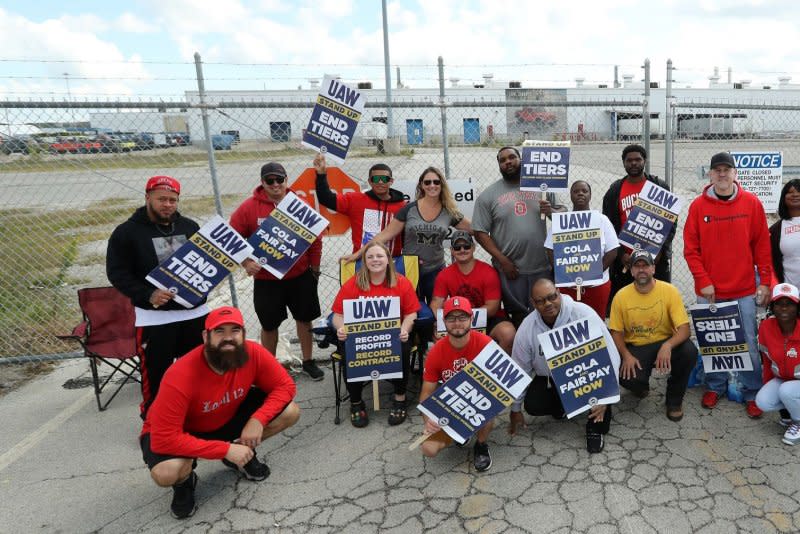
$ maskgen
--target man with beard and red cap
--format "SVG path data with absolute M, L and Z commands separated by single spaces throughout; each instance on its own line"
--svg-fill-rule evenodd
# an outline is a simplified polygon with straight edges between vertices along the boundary
M 244 323 L 240 310 L 226 306 L 211 311 L 205 321 L 205 329 L 202 333 L 204 344 L 195 348 L 172 365 L 163 378 L 160 390 L 146 417 L 140 437 L 140 443 L 144 459 L 156 484 L 162 487 L 173 486 L 172 515 L 179 519 L 191 516 L 196 509 L 194 493 L 198 478 L 194 471 L 197 458 L 219 460 L 249 480 L 262 481 L 270 474 L 269 468 L 255 455 L 255 449 L 264 440 L 294 425 L 301 412 L 294 400 L 296 384 L 275 357 L 258 343 L 246 340 Z
M 137 209 L 132 216 L 113 231 L 108 243 L 106 262 L 107 278 L 113 286 L 130 299 L 135 309 L 135 321 L 138 349 L 141 362 L 142 392 L 141 414 L 143 418 L 156 395 L 163 375 L 176 358 L 202 343 L 203 322 L 208 310 L 204 300 L 194 307 L 188 309 L 175 302 L 170 291 L 158 288 L 145 279 L 148 274 L 185 243 L 200 228 L 196 222 L 181 215 L 177 210 L 181 188 L 179 181 L 169 176 L 153 176 L 147 181 L 145 189 L 145 205 Z
M 546 224 L 541 215 L 551 215 L 553 211 L 567 211 L 564 206 L 557 205 L 555 195 L 520 190 L 520 153 L 515 147 L 503 147 L 498 151 L 497 160 L 502 178 L 483 191 L 477 199 L 474 210 L 472 225 L 477 242 L 492 256 L 492 262 L 500 277 L 504 305 L 515 325 L 519 324 L 529 311 L 528 299 L 534 282 L 541 277 L 552 277 L 551 266 L 543 246 L 547 233 Z

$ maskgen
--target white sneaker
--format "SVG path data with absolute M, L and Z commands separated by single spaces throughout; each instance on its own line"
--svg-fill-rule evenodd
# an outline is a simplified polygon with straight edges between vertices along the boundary
M 782 439 L 782 442 L 789 445 L 794 445 L 800 442 L 800 421 L 792 421 L 788 427 Z

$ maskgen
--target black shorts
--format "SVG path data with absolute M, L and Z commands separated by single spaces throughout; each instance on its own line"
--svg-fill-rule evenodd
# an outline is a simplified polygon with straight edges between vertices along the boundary
M 495 317 L 491 317 L 487 319 L 486 335 L 491 335 L 492 330 L 499 324 L 503 322 L 509 322 L 513 325 L 509 317 L 505 316 L 500 317 L 496 316 Z
M 317 290 L 317 281 L 311 271 L 307 271 L 301 275 L 295 278 L 287 280 L 270 280 L 254 279 L 253 300 L 254 308 L 263 329 L 268 331 L 277 330 L 281 323 L 287 319 L 287 307 L 296 321 L 310 322 L 321 315 L 320 305 Z
M 252 387 L 232 418 L 220 428 L 210 432 L 189 432 L 194 436 L 201 439 L 231 442 L 239 438 L 244 427 L 254 412 L 262 406 L 266 398 L 266 394 L 260 389 L 256 387 Z M 140 445 L 144 461 L 151 470 L 158 463 L 175 458 L 186 458 L 178 456 L 164 455 L 152 451 L 150 444 L 150 433 L 140 436 Z

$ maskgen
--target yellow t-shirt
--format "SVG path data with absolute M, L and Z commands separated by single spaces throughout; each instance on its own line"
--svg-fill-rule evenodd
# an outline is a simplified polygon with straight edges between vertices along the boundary
M 633 283 L 626 286 L 617 293 L 612 302 L 609 323 L 609 329 L 624 333 L 625 344 L 639 346 L 662 341 L 672 336 L 674 329 L 689 322 L 688 316 L 677 287 L 657 279 L 653 288 L 648 294 L 642 294 L 637 291 Z

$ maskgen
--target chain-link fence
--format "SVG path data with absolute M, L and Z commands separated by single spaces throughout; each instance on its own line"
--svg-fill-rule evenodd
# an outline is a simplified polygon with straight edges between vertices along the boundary
M 143 186 L 149 175 L 168 174 L 182 181 L 181 212 L 202 223 L 215 213 L 209 154 L 205 147 L 200 104 L 192 97 L 182 103 L 1 103 L 20 123 L 48 125 L 44 134 L 9 136 L 0 159 L 0 178 L 3 182 L 0 240 L 0 355 L 46 354 L 75 348 L 59 343 L 52 334 L 66 332 L 79 318 L 74 289 L 105 284 L 105 248 L 111 231 L 143 203 Z M 363 186 L 370 166 L 379 161 L 390 164 L 397 182 L 416 181 L 422 170 L 431 165 L 449 169 L 449 178 L 469 181 L 471 193 L 464 196 L 467 204 L 499 176 L 495 156 L 499 146 L 518 145 L 525 138 L 573 141 L 571 176 L 595 183 L 597 208 L 606 184 L 621 175 L 620 152 L 625 140 L 639 139 L 634 131 L 619 132 L 619 120 L 641 110 L 641 102 L 538 100 L 519 98 L 515 101 L 469 102 L 452 100 L 444 107 L 432 102 L 401 102 L 392 106 L 396 134 L 394 141 L 372 126 L 387 115 L 386 103 L 370 103 L 343 170 Z M 302 130 L 310 116 L 313 101 L 277 103 L 210 98 L 208 108 L 215 163 L 214 168 L 225 218 L 258 186 L 260 165 L 272 159 L 283 163 L 292 178 L 310 166 L 314 153 L 299 146 Z M 352 251 L 349 235 L 326 237 L 319 294 L 323 309 L 328 309 L 338 289 L 338 258 Z M 251 332 L 256 332 L 258 323 L 251 306 L 252 282 L 241 270 L 234 275 L 239 305 L 244 309 Z M 211 298 L 212 305 L 232 301 L 228 285 L 221 286 Z M 289 321 L 283 329 L 294 330 Z
M 709 99 L 694 98 L 673 102 L 670 107 L 669 128 L 672 144 L 669 157 L 673 187 L 685 200 L 674 244 L 673 279 L 687 302 L 694 302 L 694 288 L 693 279 L 682 256 L 683 245 L 682 230 L 689 204 L 709 182 L 708 173 L 711 155 L 725 151 L 754 155 L 778 153 L 782 155 L 782 180 L 776 180 L 778 185 L 769 185 L 777 171 L 745 163 L 739 170 L 739 181 L 761 197 L 770 224 L 777 219 L 777 196 L 768 201 L 769 191 L 775 187 L 779 192 L 781 183 L 800 176 L 800 107 L 799 103 L 765 104 L 754 103 L 743 97 L 739 103 L 713 101 Z
M 312 90 L 291 98 L 256 92 L 233 96 L 224 92 L 188 92 L 183 102 L 0 102 L 0 114 L 8 125 L 0 129 L 0 176 L 4 193 L 0 202 L 0 355 L 49 354 L 75 349 L 57 341 L 53 334 L 67 331 L 79 319 L 75 288 L 107 284 L 104 255 L 109 233 L 143 203 L 145 179 L 156 174 L 173 175 L 183 183 L 180 211 L 202 224 L 216 212 L 212 176 L 218 185 L 223 216 L 227 217 L 259 185 L 259 168 L 267 161 L 281 161 L 292 178 L 310 166 L 314 153 L 299 144 L 303 129 L 307 125 L 315 97 Z M 627 143 L 640 142 L 650 149 L 650 173 L 671 178 L 673 188 L 689 203 L 706 181 L 703 173 L 711 155 L 721 150 L 782 151 L 785 180 L 795 171 L 800 149 L 795 137 L 800 128 L 798 107 L 689 101 L 671 102 L 666 118 L 651 118 L 648 91 L 601 90 L 602 98 L 577 97 L 564 89 L 529 89 L 510 87 L 478 93 L 459 89 L 420 91 L 415 98 L 395 98 L 393 103 L 369 101 L 343 170 L 364 188 L 369 167 L 380 161 L 391 165 L 398 188 L 415 180 L 430 164 L 444 169 L 449 180 L 462 180 L 469 185 L 462 199 L 464 211 L 489 184 L 500 178 L 495 157 L 500 146 L 520 144 L 523 139 L 572 141 L 570 176 L 593 184 L 592 208 L 600 209 L 602 197 L 611 182 L 624 175 L 620 152 Z M 352 251 L 349 235 L 325 237 L 319 296 L 324 311 L 328 309 L 338 289 L 338 258 Z M 239 305 L 243 308 L 251 335 L 259 325 L 251 306 L 252 282 L 240 269 L 233 277 Z M 689 300 L 693 296 L 691 278 L 682 257 L 682 218 L 674 246 L 673 280 Z M 233 297 L 226 283 L 211 296 L 212 306 L 233 301 Z M 209 151 L 202 121 L 205 111 L 213 149 Z M 9 125 L 36 125 L 39 133 L 14 129 Z M 292 333 L 294 325 L 288 320 L 281 329 Z

